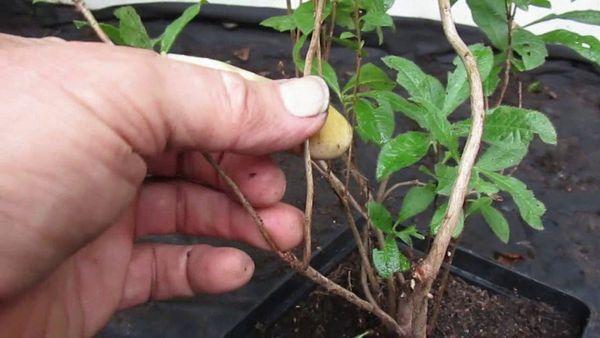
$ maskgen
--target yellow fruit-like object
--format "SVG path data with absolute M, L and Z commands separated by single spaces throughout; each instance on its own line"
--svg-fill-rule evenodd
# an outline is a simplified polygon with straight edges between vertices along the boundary
M 353 133 L 351 126 L 343 115 L 332 106 L 330 105 L 328 109 L 328 115 L 325 123 L 321 129 L 310 138 L 310 150 L 312 158 L 317 159 L 332 159 L 341 156 L 349 147 L 352 141 Z M 231 65 L 223 62 L 211 59 L 174 54 L 168 54 L 167 56 L 172 59 L 224 71 L 234 72 L 251 81 L 270 81 L 272 80 L 251 72 Z

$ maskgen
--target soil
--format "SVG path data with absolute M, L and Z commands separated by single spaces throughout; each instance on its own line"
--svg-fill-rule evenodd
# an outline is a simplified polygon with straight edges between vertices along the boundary
M 429 336 L 437 337 L 579 337 L 582 331 L 567 314 L 559 312 L 549 305 L 517 296 L 510 297 L 496 294 L 472 285 L 457 277 L 450 275 L 434 332 Z M 265 330 L 257 329 L 257 336 L 265 338 L 294 337 L 356 337 L 366 333 L 365 337 L 392 337 L 374 316 L 358 310 L 350 304 L 338 297 L 330 295 L 318 289 L 310 294 L 307 299 L 297 305 L 279 320 Z M 353 254 L 328 276 L 340 283 L 360 294 L 360 285 L 357 279 L 357 255 Z M 430 300 L 429 305 L 430 314 L 435 302 Z M 439 286 L 433 286 L 436 291 Z

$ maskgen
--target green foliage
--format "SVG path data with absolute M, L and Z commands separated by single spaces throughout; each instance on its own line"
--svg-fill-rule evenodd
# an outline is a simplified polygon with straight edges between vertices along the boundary
M 390 278 L 394 273 L 406 271 L 410 268 L 410 261 L 401 253 L 393 236 L 387 236 L 382 250 L 377 249 L 373 249 L 372 254 L 372 258 L 376 269 L 379 275 L 383 278 Z
M 533 228 L 539 230 L 543 229 L 543 226 L 541 216 L 545 213 L 546 209 L 543 203 L 536 199 L 532 191 L 527 189 L 527 186 L 521 181 L 513 177 L 502 175 L 498 173 L 484 171 L 484 174 L 502 190 L 510 194 L 516 205 L 523 220 Z
M 545 62 L 545 59 L 548 55 L 544 40 L 532 33 L 522 28 L 518 28 L 513 32 L 512 41 L 513 50 L 521 56 L 521 60 L 512 60 L 513 64 L 521 71 L 530 70 L 536 68 Z
M 377 162 L 376 175 L 377 179 L 381 180 L 396 171 L 411 165 L 417 162 L 425 156 L 430 146 L 430 140 L 426 133 L 412 131 L 401 134 L 384 144 L 379 154 Z
M 529 23 L 526 27 L 539 23 L 551 20 L 558 19 L 562 19 L 569 20 L 592 25 L 600 25 L 600 11 L 594 10 L 580 10 L 576 11 L 572 11 L 559 14 L 551 14 L 547 15 L 542 18 Z
M 150 38 L 140 17 L 134 7 L 128 6 L 117 8 L 114 12 L 115 17 L 119 20 L 119 25 L 116 26 L 104 23 L 99 23 L 100 27 L 114 44 L 153 50 L 158 43 L 160 53 L 168 53 L 172 47 L 175 41 L 186 25 L 194 19 L 198 15 L 202 5 L 206 1 L 202 0 L 199 3 L 192 5 L 185 10 L 182 15 L 166 27 L 164 32 L 158 37 L 154 39 Z M 87 22 L 76 20 L 73 22 L 78 29 L 88 26 Z
M 357 86 L 357 77 L 358 79 L 358 87 L 365 87 L 372 90 L 390 91 L 394 88 L 395 84 L 383 70 L 371 63 L 368 63 L 361 66 L 358 77 L 356 74 L 351 77 L 343 88 L 342 92 L 347 93 L 352 90 Z
M 180 17 L 167 26 L 160 40 L 160 52 L 167 53 L 171 49 L 173 44 L 178 36 L 188 23 L 192 21 L 199 13 L 201 8 L 202 3 L 198 3 L 189 7 L 184 11 Z
M 354 106 L 354 110 L 357 122 L 356 130 L 361 137 L 366 142 L 372 142 L 376 144 L 381 145 L 389 141 L 393 133 L 395 123 L 394 114 L 390 105 L 386 102 L 381 102 L 377 108 L 364 99 L 358 99 Z
M 508 31 L 506 11 L 505 1 L 493 0 L 467 0 L 467 3 L 471 11 L 472 17 L 477 25 L 486 35 L 494 46 L 502 50 L 506 49 L 508 45 Z
M 448 208 L 448 204 L 444 203 L 437 208 L 433 215 L 429 226 L 431 234 L 435 235 L 439 229 L 441 225 L 445 215 Z M 464 226 L 464 221 L 465 219 L 464 214 L 461 210 L 458 221 L 453 231 L 452 235 L 455 239 L 462 233 Z
M 416 186 L 409 189 L 404 198 L 401 209 L 398 216 L 398 222 L 402 222 L 426 210 L 433 201 L 436 194 L 433 185 L 428 185 L 424 186 Z
M 391 233 L 393 230 L 392 218 L 389 212 L 382 204 L 375 202 L 368 202 L 367 205 L 368 214 L 369 218 L 375 227 L 376 227 L 385 233 Z
M 600 65 L 600 42 L 596 37 L 589 35 L 582 35 L 563 29 L 557 29 L 559 30 L 554 30 L 541 35 L 541 37 L 546 44 L 557 44 L 565 46 L 575 51 L 583 57 L 599 65 Z

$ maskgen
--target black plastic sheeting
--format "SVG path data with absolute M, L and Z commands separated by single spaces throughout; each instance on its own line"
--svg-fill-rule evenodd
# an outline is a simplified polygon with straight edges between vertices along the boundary
M 600 228 L 600 125 L 600 78 L 598 69 L 561 48 L 553 48 L 548 63 L 536 70 L 519 76 L 524 88 L 534 80 L 540 81 L 544 90 L 540 93 L 530 93 L 523 89 L 523 103 L 525 107 L 542 111 L 548 115 L 558 129 L 558 146 L 549 146 L 535 140 L 529 154 L 515 174 L 529 185 L 549 209 L 544 217 L 545 230 L 540 232 L 531 229 L 519 219 L 511 200 L 500 205 L 511 225 L 511 241 L 507 246 L 496 240 L 481 219 L 473 218 L 467 222 L 461 245 L 491 259 L 496 252 L 520 253 L 526 258 L 511 268 L 579 297 L 592 307 L 592 318 L 587 332 L 589 337 L 600 336 L 600 291 L 600 246 L 596 245 Z M 240 290 L 220 296 L 201 296 L 186 301 L 154 302 L 118 313 L 99 336 L 104 337 L 222 337 L 291 276 L 288 270 L 269 254 L 239 245 L 248 251 L 257 263 L 256 273 L 250 284 Z M 229 60 L 234 64 L 274 78 L 282 77 L 281 64 L 286 75 L 293 74 L 290 36 L 259 27 L 255 24 L 263 18 L 282 12 L 277 10 L 206 6 L 200 19 L 193 22 L 180 37 L 173 52 Z M 428 72 L 442 79 L 452 67 L 453 51 L 445 40 L 438 23 L 426 20 L 396 19 L 396 32 L 387 32 L 384 45 L 378 46 L 373 38 L 367 43 L 368 61 L 379 63 L 379 58 L 389 53 L 411 58 Z M 24 0 L 8 0 L 0 4 L 0 32 L 38 37 L 52 35 L 71 40 L 96 40 L 89 30 L 77 31 L 70 22 L 79 16 L 69 7 L 33 6 Z M 315 245 L 317 252 L 344 231 L 344 218 L 336 199 L 322 179 L 317 178 L 318 199 L 315 218 L 316 234 Z M 179 3 L 139 6 L 151 35 L 155 36 L 184 8 Z M 298 158 L 283 155 L 276 157 L 288 174 L 287 202 L 303 206 L 303 172 L 291 169 L 303 166 Z M 340 48 L 334 48 L 330 60 L 344 82 L 352 71 L 353 56 Z M 371 178 L 377 153 L 373 147 L 359 145 L 359 165 Z M 468 43 L 480 42 L 483 38 L 476 29 L 462 27 L 459 31 Z M 158 240 L 183 243 L 204 241 L 226 245 L 232 244 L 210 239 L 167 237 Z M 250 59 L 245 62 L 235 57 L 233 52 L 242 48 L 250 48 Z M 408 121 L 398 116 L 397 130 L 405 130 L 415 127 Z M 398 175 L 398 180 L 420 176 L 416 171 L 407 170 Z M 516 105 L 516 86 L 510 86 L 508 102 Z M 97 12 L 99 19 L 111 20 L 111 9 Z M 392 197 L 389 205 L 398 205 L 402 195 L 401 191 Z M 454 115 L 461 118 L 467 115 L 466 106 Z M 431 214 L 424 214 L 418 220 L 423 225 Z

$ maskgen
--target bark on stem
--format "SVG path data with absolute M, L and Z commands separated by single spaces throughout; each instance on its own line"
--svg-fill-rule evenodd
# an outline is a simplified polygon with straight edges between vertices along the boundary
M 467 191 L 473 165 L 480 147 L 484 118 L 484 98 L 482 84 L 475 58 L 457 32 L 452 18 L 450 0 L 438 0 L 439 8 L 443 29 L 447 39 L 460 57 L 467 71 L 470 87 L 472 124 L 469 136 L 465 145 L 459 165 L 457 178 L 449 198 L 448 209 L 443 219 L 440 227 L 434 239 L 430 250 L 425 258 L 415 269 L 415 276 L 420 283 L 415 289 L 415 323 L 412 334 L 416 337 L 425 337 L 426 333 L 427 309 L 427 296 L 444 260 L 453 231 L 459 218 Z
M 303 258 L 302 260 L 305 267 L 308 267 L 310 262 L 312 241 L 311 238 L 311 230 L 313 209 L 314 197 L 314 185 L 311 160 L 310 147 L 310 141 L 307 139 L 304 143 L 304 160 L 306 176 L 306 195 L 304 225 L 304 245 Z M 319 37 L 321 29 L 322 14 L 324 6 L 324 0 L 319 0 L 315 9 L 315 21 L 310 43 L 305 59 L 304 76 L 310 75 L 311 73 L 313 59 L 319 46 Z

